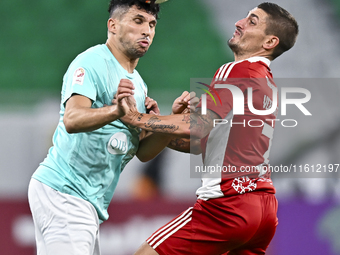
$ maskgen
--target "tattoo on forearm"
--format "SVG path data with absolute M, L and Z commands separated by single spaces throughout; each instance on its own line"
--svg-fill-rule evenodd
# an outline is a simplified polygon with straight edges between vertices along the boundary
M 209 133 L 213 126 L 213 121 L 214 117 L 210 111 L 208 111 L 207 115 L 201 115 L 197 113 L 191 113 L 190 116 L 190 130 L 192 131 L 196 131 L 193 133 L 198 133 L 196 132 L 203 133 Z
M 188 114 L 184 114 L 183 117 L 182 122 L 183 120 L 186 124 L 190 123 L 190 115 Z
M 168 125 L 160 124 L 161 120 L 156 116 L 154 116 L 150 118 L 145 125 L 146 128 L 151 128 L 153 132 L 162 131 L 168 133 L 172 133 L 179 129 L 179 126 L 173 125 L 174 124 Z
M 143 114 L 139 114 L 138 118 L 137 116 L 137 121 L 141 121 L 141 120 L 144 115 Z
M 182 149 L 185 148 L 190 148 L 190 140 L 185 140 L 181 138 L 179 138 L 171 140 L 170 145 L 171 147 L 176 148 Z

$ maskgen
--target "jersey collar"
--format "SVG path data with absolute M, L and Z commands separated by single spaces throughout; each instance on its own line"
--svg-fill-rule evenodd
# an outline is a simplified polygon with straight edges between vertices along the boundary
M 261 61 L 261 62 L 265 63 L 268 67 L 270 66 L 271 62 L 268 58 L 262 57 L 251 57 L 247 59 L 246 60 L 252 63 Z

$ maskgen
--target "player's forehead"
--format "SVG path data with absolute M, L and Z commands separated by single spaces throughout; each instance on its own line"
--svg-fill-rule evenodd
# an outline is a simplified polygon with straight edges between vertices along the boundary
M 144 19 L 149 22 L 154 21 L 156 21 L 156 17 L 152 14 L 149 13 L 145 10 L 137 7 L 137 6 L 134 5 L 130 7 L 127 12 L 123 17 L 129 19 L 137 17 Z
M 266 22 L 267 17 L 268 19 L 268 14 L 263 10 L 257 7 L 255 7 L 255 8 L 249 11 L 247 17 L 252 17 L 259 20 L 259 22 L 267 23 Z

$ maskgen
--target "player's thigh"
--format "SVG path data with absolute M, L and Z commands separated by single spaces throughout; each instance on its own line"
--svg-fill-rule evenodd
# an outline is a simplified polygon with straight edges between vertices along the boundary
M 50 255 L 87 254 L 91 255 L 95 254 L 99 254 L 98 241 L 99 243 L 99 222 L 97 214 L 93 206 L 86 201 L 67 194 L 61 193 L 35 180 L 31 180 L 29 194 L 30 204 L 35 226 L 36 232 L 37 250 Z
M 260 209 L 256 203 L 256 208 L 252 208 L 251 205 L 239 210 L 239 207 L 244 206 L 240 197 L 228 197 L 230 198 L 213 199 L 208 201 L 198 200 L 193 208 L 190 208 L 162 227 L 153 234 L 147 241 L 152 248 L 156 250 L 159 254 L 172 254 L 219 255 L 225 252 L 233 249 L 239 246 L 251 237 L 256 231 L 254 220 L 258 221 L 254 214 L 257 214 L 254 209 Z
M 244 244 L 236 249 L 229 252 L 228 255 L 260 255 L 265 254 L 268 247 L 271 241 L 274 236 L 278 223 L 277 214 L 277 208 L 278 204 L 274 194 L 258 193 L 257 196 L 260 196 L 260 201 L 263 209 L 263 213 L 261 223 L 253 237 Z
M 158 253 L 146 242 L 144 242 L 134 254 L 135 255 L 158 255 Z

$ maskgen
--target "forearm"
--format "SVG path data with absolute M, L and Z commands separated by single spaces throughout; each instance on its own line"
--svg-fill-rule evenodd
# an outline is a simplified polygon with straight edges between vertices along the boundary
M 136 154 L 137 158 L 141 161 L 146 162 L 152 159 L 158 155 L 169 143 L 172 138 L 171 136 L 159 133 L 153 133 L 149 132 L 143 139 L 141 139 L 138 150 Z
M 135 126 L 147 131 L 155 133 L 159 133 L 170 136 L 183 137 L 190 138 L 190 114 L 182 114 L 163 116 L 159 116 L 147 114 L 143 114 L 137 112 L 130 115 L 127 120 L 128 124 Z
M 116 120 L 120 117 L 116 110 L 116 106 L 106 106 L 108 107 L 98 108 L 97 109 L 84 107 L 73 107 L 69 110 L 65 112 L 64 118 L 64 122 L 67 132 L 71 133 L 88 132 L 93 131 L 102 127 Z
M 174 150 L 186 153 L 196 154 L 195 155 L 201 154 L 200 140 L 198 139 L 193 139 L 179 138 L 175 138 L 171 140 L 167 147 L 168 147 Z

